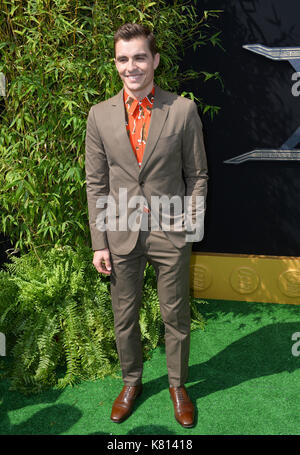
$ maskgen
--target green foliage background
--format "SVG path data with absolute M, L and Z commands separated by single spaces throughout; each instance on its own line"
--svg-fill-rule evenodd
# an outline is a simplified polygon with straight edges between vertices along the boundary
M 124 22 L 141 22 L 154 29 L 161 58 L 155 77 L 156 83 L 166 90 L 179 92 L 182 83 L 194 79 L 205 81 L 214 78 L 222 84 L 220 74 L 207 71 L 180 70 L 180 62 L 188 48 L 197 48 L 208 44 L 220 46 L 220 31 L 215 27 L 220 11 L 204 11 L 200 18 L 192 1 L 106 0 L 0 0 L 0 71 L 6 75 L 7 91 L 0 117 L 0 230 L 8 236 L 21 257 L 13 257 L 10 265 L 0 272 L 0 331 L 6 334 L 10 359 L 4 360 L 13 388 L 24 391 L 38 391 L 47 386 L 63 387 L 82 379 L 92 379 L 115 373 L 118 367 L 108 278 L 97 273 L 92 263 L 84 171 L 84 147 L 87 115 L 91 106 L 116 94 L 123 87 L 113 62 L 113 33 Z M 160 314 L 154 269 L 147 264 L 145 272 L 144 290 L 140 321 L 145 356 L 163 340 L 163 325 Z M 193 93 L 182 92 L 197 102 L 203 114 L 214 116 L 219 108 L 194 97 Z M 197 300 L 190 298 L 193 327 L 204 327 L 204 321 L 197 308 Z
M 199 18 L 192 3 L 180 0 L 168 3 L 164 0 L 101 0 L 92 2 L 87 0 L 0 0 L 0 69 L 7 77 L 7 96 L 5 100 L 5 108 L 0 114 L 0 228 L 22 252 L 37 246 L 89 244 L 89 233 L 84 170 L 84 145 L 87 115 L 91 105 L 115 95 L 121 88 L 122 83 L 116 71 L 113 60 L 113 35 L 118 26 L 125 22 L 143 22 L 155 30 L 161 61 L 155 76 L 157 84 L 168 90 L 177 91 L 183 81 L 196 78 L 221 80 L 219 73 L 197 72 L 191 69 L 181 72 L 178 65 L 186 49 L 207 44 L 220 45 L 219 34 L 214 24 L 219 12 L 207 11 Z M 197 100 L 203 111 L 212 115 L 219 109 Z

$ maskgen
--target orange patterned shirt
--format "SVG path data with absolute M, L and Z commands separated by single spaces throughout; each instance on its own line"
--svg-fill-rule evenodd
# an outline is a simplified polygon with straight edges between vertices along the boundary
M 124 97 L 126 121 L 126 128 L 132 147 L 134 153 L 137 159 L 139 167 L 141 167 L 143 156 L 145 149 L 149 128 L 154 99 L 155 88 L 153 85 L 152 91 L 141 101 L 134 99 L 126 93 L 124 88 Z

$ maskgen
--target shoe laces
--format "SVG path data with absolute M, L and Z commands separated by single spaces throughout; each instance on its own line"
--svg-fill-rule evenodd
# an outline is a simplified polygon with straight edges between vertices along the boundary
M 130 386 L 125 390 L 124 399 L 125 399 L 129 397 L 132 397 L 134 395 L 134 391 L 132 386 Z
M 178 398 L 180 401 L 184 401 L 185 397 L 184 397 L 182 389 L 179 389 L 178 392 Z
M 185 401 L 185 397 L 183 391 L 184 390 L 180 387 L 181 388 L 177 388 L 176 393 L 176 397 L 178 401 Z

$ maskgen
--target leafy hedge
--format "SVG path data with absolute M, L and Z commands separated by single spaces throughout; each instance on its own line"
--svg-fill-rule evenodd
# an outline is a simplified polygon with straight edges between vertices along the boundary
M 23 2 L 12 0 L 4 0 L 0 12 L 0 71 L 5 74 L 7 81 L 7 96 L 5 100 L 5 108 L 0 114 L 0 231 L 8 235 L 15 246 L 23 252 L 35 246 L 41 246 L 90 244 L 85 184 L 84 161 L 84 145 L 87 115 L 91 106 L 117 93 L 122 85 L 113 61 L 113 34 L 117 27 L 125 22 L 142 22 L 155 30 L 158 47 L 161 52 L 161 60 L 155 76 L 156 82 L 163 88 L 173 91 L 178 91 L 182 82 L 192 79 L 221 79 L 219 74 L 206 71 L 195 72 L 192 68 L 181 72 L 179 65 L 185 51 L 190 47 L 197 48 L 206 44 L 220 45 L 219 34 L 214 24 L 218 17 L 218 11 L 204 11 L 200 18 L 190 1 L 178 0 L 171 2 L 164 0 L 100 0 L 96 1 L 82 0 L 71 2 L 67 0 L 30 0 Z M 209 105 L 202 100 L 197 100 L 201 109 L 211 115 L 218 111 L 218 107 Z

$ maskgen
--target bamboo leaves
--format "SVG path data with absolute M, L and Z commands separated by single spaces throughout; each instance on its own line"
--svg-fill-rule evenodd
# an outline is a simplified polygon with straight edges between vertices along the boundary
M 213 13 L 205 11 L 205 18 L 198 16 L 194 7 L 183 0 L 178 1 L 171 7 L 163 0 L 152 1 L 144 0 L 121 2 L 117 0 L 99 1 L 91 4 L 85 0 L 79 0 L 75 3 L 64 1 L 55 2 L 52 7 L 46 0 L 22 2 L 6 0 L 0 13 L 0 71 L 4 71 L 8 81 L 5 108 L 0 114 L 0 202 L 2 230 L 22 252 L 45 243 L 50 245 L 63 244 L 86 243 L 89 238 L 84 169 L 84 145 L 87 114 L 91 105 L 114 95 L 121 87 L 121 82 L 115 69 L 113 58 L 113 31 L 124 21 L 141 21 L 155 30 L 162 57 L 157 73 L 157 83 L 164 88 L 174 91 L 178 90 L 180 82 L 197 78 L 200 74 L 195 71 L 180 72 L 179 64 L 181 57 L 180 52 L 194 43 L 208 43 L 211 33 L 213 45 L 218 42 L 219 36 L 207 27 Z M 15 172 L 18 177 L 11 179 L 9 172 Z M 209 107 L 211 113 L 217 112 Z

